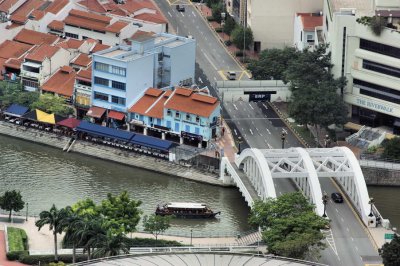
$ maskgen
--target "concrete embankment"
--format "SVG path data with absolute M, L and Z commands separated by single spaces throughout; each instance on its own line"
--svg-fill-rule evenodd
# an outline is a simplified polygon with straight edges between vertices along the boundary
M 386 186 L 400 186 L 400 171 L 396 170 L 386 169 L 380 168 L 362 167 L 363 174 L 367 185 Z
M 222 186 L 226 186 L 215 174 L 203 172 L 196 169 L 187 167 L 163 160 L 123 150 L 101 145 L 97 145 L 89 142 L 81 141 L 76 141 L 70 151 L 87 155 L 101 159 L 116 162 L 122 164 L 140 168 L 173 176 L 185 178 L 193 181 Z M 25 140 L 40 144 L 43 144 L 60 149 L 60 153 L 69 141 L 70 138 L 49 133 L 34 129 L 12 124 L 6 122 L 0 121 L 0 134 Z

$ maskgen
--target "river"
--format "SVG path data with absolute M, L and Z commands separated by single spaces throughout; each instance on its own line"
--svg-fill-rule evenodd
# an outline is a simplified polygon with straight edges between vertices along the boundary
M 65 207 L 85 198 L 91 198 L 97 202 L 105 198 L 108 193 L 117 194 L 124 190 L 128 191 L 132 198 L 143 201 L 141 208 L 144 214 L 153 214 L 158 203 L 173 201 L 196 202 L 208 203 L 214 211 L 221 211 L 219 218 L 207 220 L 173 220 L 169 232 L 186 235 L 190 235 L 190 230 L 193 230 L 193 235 L 235 235 L 236 233 L 250 230 L 247 221 L 249 210 L 239 191 L 234 188 L 226 188 L 204 184 L 117 164 L 73 153 L 66 153 L 61 150 L 0 135 L 0 194 L 7 190 L 15 189 L 21 191 L 24 200 L 29 203 L 28 211 L 30 216 L 37 215 L 43 210 L 48 210 L 53 203 L 58 207 Z M 21 211 L 25 215 L 25 210 Z
M 65 153 L 60 150 L 0 135 L 0 194 L 12 189 L 20 190 L 25 201 L 29 203 L 29 215 L 37 215 L 40 211 L 49 209 L 54 202 L 57 207 L 64 207 L 84 198 L 91 198 L 98 202 L 105 198 L 108 192 L 117 194 L 124 190 L 128 191 L 132 198 L 143 201 L 141 208 L 144 214 L 152 214 L 159 203 L 174 201 L 186 201 L 203 202 L 209 204 L 214 210 L 223 212 L 219 218 L 210 220 L 173 220 L 170 232 L 180 234 L 189 235 L 192 229 L 194 235 L 231 235 L 252 229 L 247 224 L 249 209 L 239 191 L 234 188 L 226 188 L 199 183 L 117 164 L 73 153 Z M 368 187 L 370 196 L 374 197 L 377 207 L 384 218 L 388 218 L 395 227 L 400 228 L 400 209 L 397 205 L 400 201 L 400 187 L 373 187 Z

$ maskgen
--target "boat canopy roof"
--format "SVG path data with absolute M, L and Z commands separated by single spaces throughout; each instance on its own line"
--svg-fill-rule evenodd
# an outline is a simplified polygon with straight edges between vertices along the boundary
M 175 202 L 170 202 L 172 203 L 168 203 L 167 206 L 169 208 L 177 208 L 194 209 L 202 209 L 206 208 L 206 205 L 202 203 L 193 203 Z

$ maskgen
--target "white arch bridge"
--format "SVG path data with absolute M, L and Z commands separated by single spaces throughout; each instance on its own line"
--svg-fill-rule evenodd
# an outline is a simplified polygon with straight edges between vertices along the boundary
M 319 178 L 325 178 L 332 177 L 339 184 L 366 225 L 375 225 L 376 221 L 375 216 L 370 217 L 369 195 L 362 171 L 358 162 L 352 151 L 346 147 L 335 147 L 333 148 L 315 148 L 308 149 L 300 148 L 278 149 L 259 149 L 251 148 L 243 150 L 240 155 L 236 156 L 235 163 L 232 165 L 226 157 L 222 158 L 220 170 L 220 179 L 227 183 L 233 183 L 238 187 L 250 207 L 251 207 L 256 199 L 276 198 L 276 193 L 274 183 L 274 179 L 281 178 L 290 178 L 315 207 L 316 213 L 321 216 L 324 214 L 323 196 L 319 180 Z

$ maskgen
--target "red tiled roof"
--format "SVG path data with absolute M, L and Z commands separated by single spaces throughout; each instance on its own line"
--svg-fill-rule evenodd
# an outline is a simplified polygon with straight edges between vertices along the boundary
M 160 96 L 163 92 L 164 91 L 159 89 L 153 88 L 149 88 L 145 91 L 145 95 L 147 95 L 151 96 L 156 97 Z
M 60 69 L 47 81 L 42 86 L 42 90 L 45 91 L 57 93 L 57 94 L 66 96 L 71 97 L 73 94 L 74 83 L 75 79 L 76 73 L 72 68 L 68 66 L 65 66 Z
M 77 73 L 76 78 L 77 79 L 89 82 L 91 82 L 91 77 L 92 73 L 91 68 L 89 69 L 82 69 Z
M 78 27 L 82 27 L 94 30 L 103 31 L 107 31 L 106 28 L 110 24 L 111 18 L 106 16 L 73 9 L 74 10 L 71 10 L 68 16 L 64 19 L 64 23 L 67 25 L 77 26 Z
M 123 113 L 112 110 L 110 110 L 108 114 L 108 118 L 111 118 L 119 120 L 123 120 L 125 116 L 125 114 Z
M 106 10 L 101 3 L 98 2 L 98 0 L 84 0 L 77 3 L 80 4 L 84 6 L 89 10 L 95 12 L 101 13 L 105 13 L 106 11 Z
M 60 42 L 56 44 L 56 46 L 61 47 L 65 49 L 78 49 L 86 42 L 83 40 L 79 40 L 71 38 L 70 38 L 66 40 L 61 40 Z
M 45 11 L 48 12 L 55 14 L 57 14 L 67 5 L 69 1 L 67 0 L 54 0 L 46 9 Z
M 4 66 L 11 68 L 18 69 L 22 68 L 21 67 L 22 62 L 23 64 L 23 60 L 21 59 L 11 58 L 7 60 L 4 64 Z
M 106 111 L 106 109 L 99 107 L 95 106 L 91 106 L 87 113 L 88 117 L 89 116 L 97 118 L 101 118 Z
M 33 46 L 31 45 L 14 41 L 7 40 L 0 44 L 0 58 L 8 59 L 9 58 L 17 58 L 28 51 Z
M 44 44 L 42 43 L 49 44 L 53 44 L 60 37 L 50 34 L 48 34 L 35 31 L 26 29 L 22 29 L 14 38 L 14 40 L 20 42 L 28 44 L 37 45 Z
M 130 38 L 132 40 L 140 41 L 144 39 L 152 38 L 155 33 L 154 32 L 150 32 L 139 30 L 135 32 Z
M 311 13 L 298 13 L 300 14 L 297 14 L 301 16 L 301 20 L 303 25 L 303 29 L 307 31 L 314 31 L 316 27 L 324 25 L 323 24 L 323 16 L 316 16 Z
M 80 53 L 71 63 L 79 66 L 87 67 L 91 64 L 92 60 L 87 54 Z
M 29 0 L 25 2 L 17 9 L 17 10 L 13 12 L 11 16 L 11 20 L 20 23 L 24 24 L 28 18 L 29 14 L 30 16 L 34 10 L 36 10 L 46 3 L 42 0 Z
M 167 21 L 165 17 L 159 12 L 154 13 L 156 14 L 149 13 L 145 13 L 139 14 L 133 17 L 136 19 L 143 20 L 143 21 L 147 21 L 159 24 L 163 24 L 167 23 Z
M 55 53 L 61 49 L 62 48 L 60 48 L 56 46 L 51 46 L 47 44 L 42 44 L 36 49 L 30 53 L 25 57 L 26 59 L 39 62 L 43 62 L 46 58 L 51 58 Z
M 0 11 L 4 12 L 9 13 L 9 9 L 13 6 L 19 1 L 17 0 L 5 0 L 0 3 Z
M 120 5 L 119 6 L 123 9 L 124 9 L 130 13 L 133 13 L 141 9 L 147 8 L 150 9 L 156 9 L 156 8 L 152 1 L 144 0 L 125 0 L 125 3 Z
M 64 27 L 64 22 L 58 20 L 54 20 L 47 25 L 47 26 L 50 30 L 51 29 L 59 31 L 63 31 Z
M 144 115 L 148 109 L 158 98 L 163 92 L 162 90 L 154 88 L 151 88 L 147 89 L 143 96 L 133 105 L 130 107 L 129 112 L 135 113 L 142 114 Z
M 91 52 L 94 53 L 110 48 L 110 46 L 98 43 L 92 48 Z
M 41 19 L 46 13 L 46 12 L 39 10 L 34 10 L 30 13 L 29 18 L 33 18 L 32 19 L 37 21 Z
M 105 28 L 106 31 L 114 33 L 118 33 L 121 32 L 122 29 L 129 25 L 129 23 L 122 21 L 116 21 L 116 22 L 110 25 Z
M 214 110 L 218 108 L 219 102 L 216 100 L 210 100 L 215 97 L 200 95 L 196 95 L 196 93 L 188 93 L 187 91 L 194 91 L 187 89 L 181 88 L 177 88 L 166 103 L 165 108 L 171 109 L 187 113 L 194 114 L 204 117 L 209 117 Z

